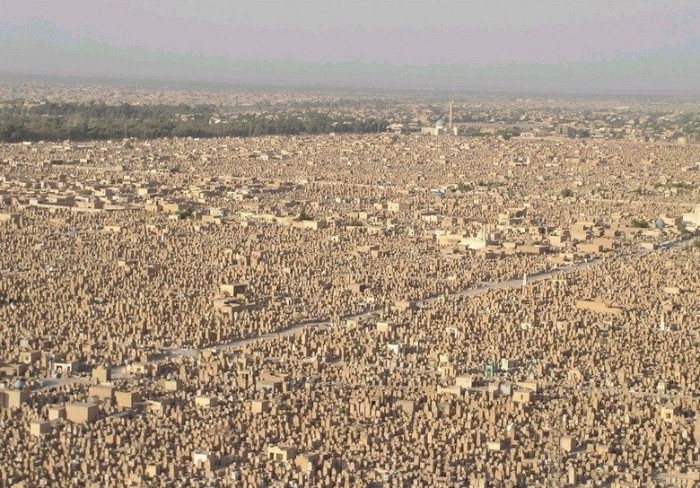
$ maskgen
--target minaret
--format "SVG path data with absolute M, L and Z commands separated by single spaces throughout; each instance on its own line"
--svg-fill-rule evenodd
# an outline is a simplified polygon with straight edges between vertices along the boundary
M 452 130 L 453 128 L 453 102 L 451 101 L 449 105 L 449 129 Z
M 524 273 L 523 276 L 522 281 L 522 285 L 523 287 L 527 286 L 527 273 Z

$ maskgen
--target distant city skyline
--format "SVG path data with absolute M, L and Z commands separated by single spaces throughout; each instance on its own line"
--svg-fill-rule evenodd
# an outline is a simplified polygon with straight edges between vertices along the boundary
M 488 2 L 338 2 L 292 2 L 92 1 L 76 0 L 63 2 L 33 1 L 0 3 L 0 69 L 3 73 L 160 79 L 321 86 L 389 87 L 511 91 L 549 91 L 571 93 L 691 94 L 700 92 L 700 8 L 696 2 L 623 1 L 563 2 L 500 1 Z

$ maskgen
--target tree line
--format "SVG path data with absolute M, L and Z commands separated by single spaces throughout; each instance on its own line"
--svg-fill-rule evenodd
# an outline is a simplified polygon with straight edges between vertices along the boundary
M 135 105 L 131 104 L 109 105 L 98 103 L 44 103 L 28 108 L 6 107 L 0 111 L 0 141 L 6 142 L 75 140 L 79 141 L 129 138 L 133 137 L 147 139 L 170 137 L 194 137 L 203 138 L 235 136 L 240 137 L 271 135 L 325 134 L 333 132 L 340 133 L 363 133 L 384 131 L 389 123 L 381 118 L 361 118 L 348 115 L 331 115 L 317 111 L 222 114 L 213 105 Z M 222 123 L 211 123 L 213 118 L 219 118 Z

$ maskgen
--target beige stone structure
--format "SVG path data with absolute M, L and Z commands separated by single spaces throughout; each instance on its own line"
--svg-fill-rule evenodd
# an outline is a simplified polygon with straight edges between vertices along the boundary
M 697 342 L 700 272 L 692 220 L 700 195 L 698 144 L 667 144 L 693 112 L 693 101 L 674 109 L 657 100 L 647 109 L 620 110 L 606 102 L 495 99 L 453 105 L 456 115 L 478 120 L 479 137 L 458 124 L 457 136 L 429 137 L 403 129 L 399 133 L 278 136 L 238 138 L 38 142 L 0 145 L 0 408 L 5 435 L 0 446 L 0 485 L 52 486 L 339 487 L 696 486 L 700 431 L 700 349 Z M 265 118 L 283 106 L 297 117 L 295 106 L 326 107 L 328 94 L 194 94 L 184 91 L 86 90 L 72 96 L 99 96 L 108 102 L 209 103 Z M 334 103 L 335 110 L 425 125 L 434 116 L 432 103 L 403 96 L 393 104 Z M 33 93 L 30 104 L 71 98 L 66 90 L 49 97 L 39 86 L 10 92 L 0 83 L 0 103 L 11 103 L 17 93 Z M 529 136 L 505 138 L 499 121 L 514 121 Z M 566 131 L 595 129 L 589 139 L 568 139 Z M 183 120 L 198 120 L 199 114 L 182 113 Z

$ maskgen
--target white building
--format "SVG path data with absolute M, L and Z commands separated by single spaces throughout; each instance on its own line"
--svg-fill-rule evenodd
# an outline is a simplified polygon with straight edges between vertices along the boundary
M 692 231 L 700 228 L 700 204 L 698 204 L 692 212 L 687 213 L 683 214 L 682 221 L 683 225 L 685 225 L 688 230 Z

